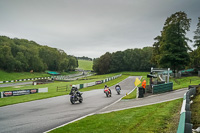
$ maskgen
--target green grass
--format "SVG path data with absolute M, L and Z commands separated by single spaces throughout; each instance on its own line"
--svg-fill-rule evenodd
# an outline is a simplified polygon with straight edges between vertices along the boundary
M 193 100 L 193 103 L 191 105 L 191 110 L 192 114 L 191 118 L 191 122 L 193 125 L 193 129 L 195 129 L 199 127 L 200 127 L 200 103 L 199 105 L 200 97 L 200 87 L 198 88 L 197 89 L 197 93 Z
M 28 72 L 9 72 L 11 73 L 7 72 L 6 72 L 2 70 L 0 70 L 0 81 L 8 81 L 12 80 L 25 79 L 30 78 L 45 77 L 49 77 L 50 75 L 45 73 L 41 73 L 35 72 L 32 73 Z
M 13 80 L 26 79 L 33 78 L 46 77 L 50 77 L 51 75 L 44 72 L 32 72 L 34 73 L 26 72 L 6 72 L 2 70 L 0 70 L 0 81 L 9 81 Z M 79 72 L 73 71 L 69 72 L 65 72 L 61 73 L 63 75 L 75 74 Z
M 77 68 L 84 70 L 93 70 L 92 67 L 93 65 L 93 61 L 85 60 L 78 60 L 79 67 Z
M 188 77 L 183 77 L 175 80 L 178 82 L 174 82 L 176 81 L 172 78 L 170 78 L 170 82 L 173 82 L 173 89 L 175 90 L 183 88 L 188 88 L 189 84 L 190 85 L 200 84 L 200 77 L 196 76 L 192 76 Z
M 53 133 L 73 133 L 77 132 L 86 133 L 112 133 L 110 132 L 117 133 L 163 133 L 176 132 L 178 125 L 179 118 L 179 114 L 181 107 L 182 103 L 182 99 L 178 99 L 173 101 L 162 103 L 146 106 L 137 108 L 135 108 L 104 114 L 99 114 L 87 117 L 81 120 L 72 123 L 65 126 L 52 131 L 50 132 Z

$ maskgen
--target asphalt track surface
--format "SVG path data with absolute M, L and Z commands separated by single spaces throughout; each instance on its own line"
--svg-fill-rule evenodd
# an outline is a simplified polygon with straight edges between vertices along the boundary
M 107 98 L 105 94 L 103 93 L 103 89 L 99 89 L 91 91 L 83 92 L 83 103 L 77 103 L 73 105 L 70 102 L 70 96 L 68 95 L 51 98 L 23 103 L 1 107 L 0 108 L 0 133 L 41 133 L 79 118 L 89 114 L 97 112 L 102 109 L 118 100 L 126 94 L 135 88 L 134 83 L 136 77 L 132 76 L 119 83 L 122 89 L 121 95 L 117 95 L 117 93 L 114 89 L 114 87 L 109 87 L 112 91 L 112 97 Z

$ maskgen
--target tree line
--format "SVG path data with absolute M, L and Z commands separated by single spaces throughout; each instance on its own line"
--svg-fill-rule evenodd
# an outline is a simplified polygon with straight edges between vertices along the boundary
M 93 62 L 93 70 L 99 74 L 112 73 L 112 72 L 129 71 L 150 71 L 150 68 L 155 65 L 151 63 L 151 59 L 153 51 L 153 48 L 151 47 L 145 47 L 142 49 L 137 48 L 133 49 L 128 49 L 124 51 L 119 51 L 111 53 L 108 52 L 103 55 L 99 58 L 94 59 Z
M 41 72 L 46 70 L 57 71 L 61 71 L 59 72 L 74 70 L 77 66 L 78 68 L 78 63 L 77 59 L 73 56 L 68 55 L 62 50 L 58 49 L 40 45 L 33 41 L 29 41 L 25 39 L 21 39 L 15 38 L 12 39 L 8 37 L 4 36 L 0 36 L 0 69 L 10 72 L 20 72 L 25 71 L 23 72 L 28 72 L 32 70 L 36 72 Z
M 188 43 L 193 41 L 186 37 L 186 34 L 190 27 L 191 19 L 187 17 L 187 13 L 181 11 L 173 14 L 169 17 L 165 21 L 163 29 L 161 32 L 161 34 L 154 38 L 155 41 L 152 47 L 146 47 L 142 49 L 128 49 L 124 51 L 119 51 L 112 53 L 107 52 L 99 58 L 95 59 L 93 64 L 93 69 L 99 74 L 114 72 L 127 71 L 150 71 L 150 67 L 171 68 L 175 72 L 184 69 L 191 68 L 195 68 L 196 71 L 200 70 L 200 16 L 198 19 L 197 29 L 194 32 L 194 42 L 193 47 L 197 49 L 192 50 Z
M 81 57 L 77 57 L 77 59 L 83 60 L 87 60 L 92 61 L 92 58 L 87 57 L 83 56 Z

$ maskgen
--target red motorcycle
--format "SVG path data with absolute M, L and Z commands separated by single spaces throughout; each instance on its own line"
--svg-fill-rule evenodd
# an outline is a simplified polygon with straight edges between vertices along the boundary
M 104 89 L 104 93 L 105 93 L 107 97 L 111 97 L 111 89 L 110 91 L 109 87 L 108 87 Z

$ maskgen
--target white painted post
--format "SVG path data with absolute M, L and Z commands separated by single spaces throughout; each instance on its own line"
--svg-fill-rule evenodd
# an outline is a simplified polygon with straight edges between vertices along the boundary
M 168 68 L 168 72 L 167 83 L 169 83 L 169 74 L 170 68 Z

